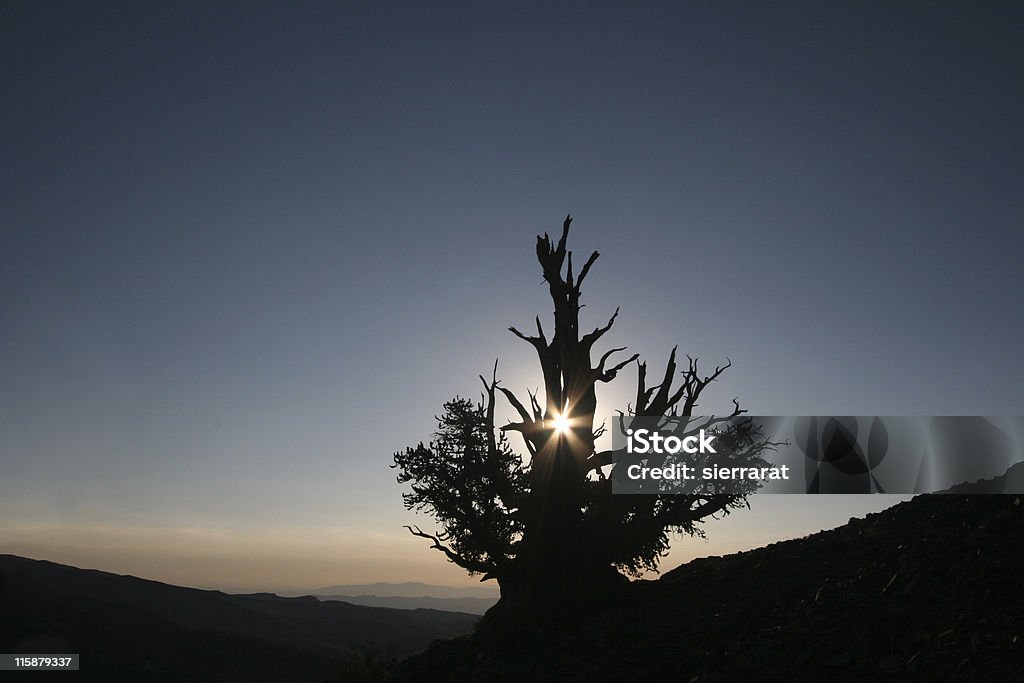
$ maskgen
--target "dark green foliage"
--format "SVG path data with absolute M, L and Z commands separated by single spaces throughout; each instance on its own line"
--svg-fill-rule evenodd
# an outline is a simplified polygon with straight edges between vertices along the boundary
M 515 554 L 516 544 L 522 533 L 522 524 L 514 514 L 518 501 L 526 491 L 528 473 L 519 456 L 512 451 L 503 433 L 496 437 L 488 425 L 485 406 L 470 400 L 457 397 L 444 404 L 444 413 L 437 418 L 438 428 L 431 442 L 395 454 L 393 467 L 399 469 L 398 482 L 410 484 L 411 492 L 402 494 L 406 509 L 431 513 L 443 530 L 434 537 L 411 527 L 412 533 L 433 539 L 436 544 L 446 546 L 459 559 L 450 558 L 474 574 L 493 574 L 508 566 Z

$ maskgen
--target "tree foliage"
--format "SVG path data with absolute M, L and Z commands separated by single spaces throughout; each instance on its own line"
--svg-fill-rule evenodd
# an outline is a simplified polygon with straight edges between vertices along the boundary
M 471 573 L 493 578 L 507 569 L 515 556 L 515 547 L 523 531 L 523 524 L 508 512 L 527 490 L 527 469 L 520 458 L 511 448 L 505 435 L 488 428 L 487 409 L 481 403 L 457 397 L 444 404 L 444 412 L 436 418 L 438 427 L 432 441 L 395 454 L 393 467 L 399 468 L 398 483 L 410 484 L 410 492 L 402 493 L 406 509 L 429 512 L 443 529 L 437 534 L 429 534 L 414 526 L 406 527 L 414 534 L 428 539 L 451 560 Z

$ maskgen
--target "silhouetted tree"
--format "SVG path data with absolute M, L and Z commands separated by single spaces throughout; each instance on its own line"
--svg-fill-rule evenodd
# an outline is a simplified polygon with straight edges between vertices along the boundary
M 657 566 L 673 532 L 702 535 L 700 521 L 745 504 L 745 495 L 757 485 L 731 490 L 729 496 L 701 488 L 690 495 L 611 495 L 615 452 L 595 450 L 595 441 L 605 430 L 595 424 L 597 383 L 613 381 L 621 369 L 638 360 L 637 354 L 613 364 L 610 358 L 626 348 L 612 348 L 593 361 L 593 346 L 613 327 L 618 308 L 605 324 L 582 334 L 579 321 L 581 288 L 599 254 L 595 250 L 577 272 L 566 246 L 571 219 L 566 217 L 557 245 L 546 234 L 537 238 L 536 252 L 554 307 L 554 326 L 549 339 L 538 316 L 535 336 L 511 327 L 510 331 L 534 347 L 543 375 L 544 395 L 529 394 L 528 406 L 495 378 L 482 379 L 485 391 L 482 404 L 459 399 L 447 403 L 434 441 L 394 455 L 400 482 L 410 484 L 413 492 L 405 495 L 406 507 L 432 512 L 444 529 L 436 535 L 408 527 L 461 567 L 499 582 L 502 596 L 496 614 L 522 615 L 548 605 L 574 605 L 593 596 L 603 595 L 626 580 L 621 572 L 636 576 Z M 636 416 L 691 416 L 704 389 L 732 365 L 728 362 L 703 375 L 692 357 L 679 369 L 674 348 L 658 385 L 647 386 L 647 364 L 638 361 L 637 388 L 629 413 Z M 718 420 L 726 431 L 721 438 L 750 456 L 773 446 L 754 424 L 728 425 L 727 420 L 744 412 L 734 398 L 732 411 Z M 520 420 L 495 429 L 495 407 L 498 392 L 512 405 Z M 528 453 L 528 468 L 510 449 L 504 434 L 518 431 Z M 555 428 L 564 419 L 568 430 Z
M 438 429 L 429 445 L 420 444 L 394 456 L 395 466 L 399 469 L 398 483 L 410 483 L 411 492 L 402 494 L 407 509 L 430 512 L 443 529 L 437 535 L 424 532 L 417 526 L 406 526 L 413 534 L 428 539 L 453 562 L 473 574 L 482 574 L 488 578 L 505 575 L 515 557 L 515 545 L 523 530 L 521 522 L 510 513 L 527 490 L 527 471 L 518 455 L 512 451 L 504 434 L 496 434 L 493 428 L 493 400 L 489 400 L 487 406 L 457 397 L 444 404 L 444 413 L 437 418 Z

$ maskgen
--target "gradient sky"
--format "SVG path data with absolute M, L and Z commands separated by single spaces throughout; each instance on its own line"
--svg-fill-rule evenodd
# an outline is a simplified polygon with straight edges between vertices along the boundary
M 0 78 L 5 101 L 0 127 L 0 551 L 201 586 L 281 588 L 379 580 L 460 583 L 465 575 L 400 527 L 411 520 L 388 465 L 392 452 L 429 437 L 444 399 L 475 393 L 496 357 L 506 385 L 520 390 L 540 384 L 531 348 L 505 330 L 551 312 L 533 250 L 537 232 L 557 232 L 567 211 L 576 218 L 569 247 L 603 252 L 584 288 L 586 325 L 596 325 L 623 306 L 607 345 L 627 345 L 658 367 L 674 345 L 713 364 L 729 356 L 735 364 L 704 404 L 709 411 L 738 395 L 752 414 L 1022 414 L 1024 237 L 1024 6 L 1020 3 L 474 3 L 70 3 L 30 1 L 0 4 Z M 709 542 L 680 541 L 666 565 L 808 533 L 892 503 L 893 498 L 764 498 L 712 528 Z M 599 397 L 606 413 L 623 407 L 636 375 L 629 372 Z

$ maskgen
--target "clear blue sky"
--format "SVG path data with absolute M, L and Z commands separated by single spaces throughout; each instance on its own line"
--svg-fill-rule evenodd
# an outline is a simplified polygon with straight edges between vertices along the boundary
M 738 395 L 753 414 L 1022 414 L 1024 154 L 1024 7 L 1019 3 L 475 3 L 93 3 L 7 2 L 0 6 L 0 81 L 5 102 L 0 129 L 0 550 L 199 585 L 284 586 L 377 580 L 461 581 L 461 573 L 400 528 L 409 519 L 388 464 L 392 452 L 428 437 L 443 400 L 472 392 L 497 356 L 508 387 L 538 386 L 531 349 L 505 330 L 551 314 L 532 249 L 537 232 L 557 232 L 567 211 L 576 217 L 571 247 L 602 252 L 585 291 L 589 324 L 603 322 L 617 304 L 624 309 L 607 343 L 627 346 L 658 366 L 674 344 L 713 363 L 729 356 L 735 362 L 706 408 Z M 709 543 L 680 543 L 672 558 L 733 550 L 839 523 L 886 500 L 756 500 L 758 515 L 735 516 L 714 528 Z M 634 376 L 629 372 L 601 400 L 607 413 L 623 407 Z

